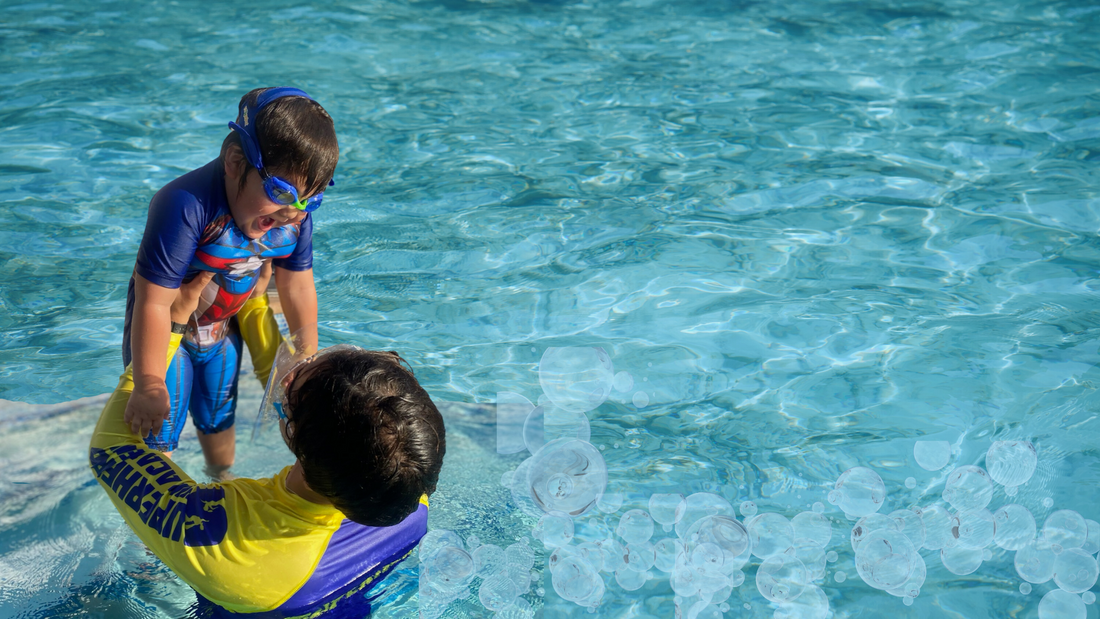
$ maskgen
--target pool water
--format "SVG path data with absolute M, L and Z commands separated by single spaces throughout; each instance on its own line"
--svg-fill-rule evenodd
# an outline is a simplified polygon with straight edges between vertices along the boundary
M 444 410 L 451 443 L 429 527 L 457 535 L 432 540 L 473 557 L 479 545 L 526 545 L 534 553 L 526 592 L 499 617 L 595 615 L 601 617 L 974 617 L 1097 617 L 1091 591 L 1036 576 L 1028 583 L 1015 564 L 1020 552 L 985 539 L 984 513 L 1019 504 L 1036 522 L 1037 567 L 1095 550 L 1092 535 L 1049 549 L 1079 523 L 1100 519 L 1098 326 L 1100 197 L 1100 6 L 1082 2 L 679 2 L 652 0 L 609 2 L 330 2 L 323 5 L 73 2 L 0 5 L 0 217 L 0 613 L 1 617 L 179 617 L 192 612 L 193 595 L 128 533 L 85 467 L 86 443 L 102 400 L 117 380 L 126 289 L 151 195 L 167 181 L 214 158 L 242 93 L 264 85 L 297 85 L 314 95 L 334 117 L 342 148 L 336 182 L 316 216 L 315 253 L 322 341 L 399 350 Z M 541 439 L 521 432 L 526 403 L 543 406 L 544 436 L 582 435 L 607 472 L 596 503 L 572 518 L 542 518 L 523 495 Z M 731 556 L 686 537 L 686 520 L 639 533 L 638 518 L 664 518 L 690 503 L 688 514 L 735 517 L 761 552 L 789 534 L 783 523 L 826 520 L 832 532 L 798 561 L 753 555 L 734 570 Z M 481 573 L 446 595 L 425 589 L 413 560 L 387 580 L 378 616 L 488 617 Z M 606 539 L 640 552 L 686 543 L 696 575 L 718 578 L 719 590 L 706 592 L 673 566 L 601 571 L 571 550 Z M 863 522 L 867 496 L 882 516 L 917 507 L 944 542 L 868 558 L 852 547 L 853 529 L 899 546 L 898 523 Z M 238 474 L 269 476 L 290 460 L 274 435 L 249 444 L 241 433 Z M 876 586 L 912 574 L 919 559 L 928 573 L 918 595 L 898 597 Z M 191 429 L 177 459 L 197 474 L 202 464 Z M 260 396 L 249 378 L 238 410 L 250 424 Z M 1021 475 L 1033 447 L 1035 469 L 1019 487 L 997 481 Z M 497 578 L 490 606 L 516 593 Z M 775 587 L 810 593 L 782 603 Z M 816 550 L 838 553 L 820 571 Z

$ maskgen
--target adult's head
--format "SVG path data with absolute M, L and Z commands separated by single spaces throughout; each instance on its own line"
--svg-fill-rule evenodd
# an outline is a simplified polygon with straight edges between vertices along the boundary
M 303 211 L 272 200 L 264 185 L 264 179 L 255 165 L 261 164 L 265 175 L 287 181 L 302 202 L 323 193 L 333 177 L 339 156 L 339 148 L 332 119 L 321 105 L 307 96 L 292 93 L 266 100 L 291 89 L 260 88 L 251 91 L 241 98 L 235 129 L 223 140 L 220 158 L 226 174 L 227 196 L 234 219 L 243 232 L 251 238 L 260 238 L 269 228 L 296 223 L 304 217 Z
M 434 493 L 446 448 L 444 423 L 438 410 L 397 353 L 340 348 L 331 352 L 322 351 L 313 362 L 300 368 L 289 381 L 283 406 L 287 419 L 284 427 L 288 445 L 298 458 L 307 484 L 355 522 L 371 526 L 393 526 L 417 509 L 421 495 Z

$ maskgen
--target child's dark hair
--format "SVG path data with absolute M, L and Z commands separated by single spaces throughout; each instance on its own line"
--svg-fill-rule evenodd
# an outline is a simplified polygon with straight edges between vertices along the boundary
M 444 423 L 437 408 L 396 353 L 358 350 L 340 350 L 326 354 L 309 366 L 300 383 L 287 393 L 288 429 L 290 447 L 301 463 L 305 479 L 310 488 L 329 499 L 348 519 L 369 526 L 392 526 L 416 510 L 421 496 L 435 491 L 446 447 Z
M 333 175 L 339 158 L 339 148 L 332 119 L 318 102 L 300 96 L 277 98 L 262 109 L 254 120 L 264 166 L 268 173 L 296 182 L 303 182 L 304 197 L 324 191 Z M 231 130 L 223 141 L 220 155 L 223 159 L 230 145 L 240 146 L 240 135 Z M 259 95 L 271 88 L 258 88 L 247 93 L 241 100 L 241 104 L 255 105 Z M 255 169 L 249 164 L 248 173 L 240 175 L 239 188 L 243 190 L 248 174 Z

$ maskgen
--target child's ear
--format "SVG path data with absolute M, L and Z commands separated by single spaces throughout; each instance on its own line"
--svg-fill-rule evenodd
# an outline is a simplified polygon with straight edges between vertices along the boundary
M 227 147 L 223 161 L 224 171 L 227 178 L 236 183 L 242 176 L 245 173 L 248 163 L 241 148 L 238 144 L 231 144 Z

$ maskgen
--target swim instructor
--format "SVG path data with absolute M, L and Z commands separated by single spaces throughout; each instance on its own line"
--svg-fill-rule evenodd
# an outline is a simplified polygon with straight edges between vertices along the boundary
M 427 496 L 434 492 L 445 451 L 445 429 L 437 408 L 396 354 L 339 346 L 321 351 L 287 375 L 278 405 L 282 436 L 297 460 L 271 478 L 198 484 L 162 453 L 148 448 L 122 419 L 133 385 L 131 370 L 128 366 L 101 414 L 90 443 L 90 463 L 93 473 L 131 529 L 177 575 L 197 592 L 201 605 L 208 606 L 217 614 L 291 617 L 334 611 L 341 616 L 370 610 L 365 593 L 409 554 L 427 531 Z M 182 288 L 171 314 L 176 322 L 194 312 L 204 282 L 198 278 Z M 274 320 L 263 296 L 238 318 L 244 321 Z M 179 344 L 180 336 L 174 334 L 168 352 L 169 361 Z

